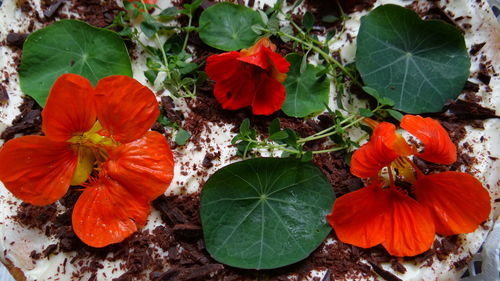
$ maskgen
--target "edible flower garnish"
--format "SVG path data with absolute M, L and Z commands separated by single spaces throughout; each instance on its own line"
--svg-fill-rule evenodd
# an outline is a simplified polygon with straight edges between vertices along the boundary
M 207 59 L 206 71 L 208 76 L 215 81 L 214 92 L 215 97 L 224 109 L 234 110 L 246 107 L 251 105 L 253 114 L 260 115 L 269 115 L 280 109 L 286 98 L 285 89 L 282 83 L 285 79 L 290 65 L 282 56 L 275 52 L 276 47 L 268 38 L 264 37 L 253 46 L 248 49 L 243 49 L 238 52 L 233 51 L 211 56 Z
M 58 78 L 52 88 L 42 115 L 42 130 L 45 136 L 23 136 L 7 142 L 0 150 L 0 179 L 9 191 L 25 202 L 40 206 L 54 203 L 66 193 L 70 185 L 83 185 L 84 189 L 73 210 L 72 219 L 74 231 L 83 242 L 94 247 L 102 247 L 113 243 L 120 242 L 145 224 L 150 208 L 150 202 L 165 191 L 173 177 L 173 156 L 167 141 L 162 135 L 156 132 L 148 131 L 159 115 L 158 105 L 154 94 L 146 87 L 128 76 L 109 76 L 98 81 L 96 88 L 85 78 L 75 74 L 65 74 Z
M 341 241 L 364 248 L 372 247 L 381 243 L 392 256 L 413 256 L 428 250 L 433 243 L 435 234 L 449 235 L 472 232 L 487 219 L 491 209 L 489 193 L 475 177 L 466 173 L 450 171 L 425 175 L 410 159 L 411 154 L 432 163 L 449 165 L 456 161 L 456 148 L 447 133 L 438 121 L 420 116 L 405 115 L 401 121 L 401 127 L 419 139 L 424 148 L 420 153 L 416 146 L 407 143 L 403 136 L 396 132 L 396 126 L 386 122 L 378 123 L 368 118 L 367 123 L 375 128 L 371 139 L 352 155 L 351 171 L 355 176 L 372 179 L 368 186 L 338 198 L 334 204 L 332 212 L 327 218 Z

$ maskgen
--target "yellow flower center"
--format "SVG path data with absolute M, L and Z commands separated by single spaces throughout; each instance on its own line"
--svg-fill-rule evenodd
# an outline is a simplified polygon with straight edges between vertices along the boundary
M 86 181 L 94 170 L 99 170 L 100 164 L 104 162 L 108 157 L 107 148 L 115 147 L 119 144 L 106 134 L 98 120 L 90 130 L 80 135 L 76 135 L 67 141 L 72 144 L 72 147 L 78 155 L 78 162 L 70 185 L 80 185 Z

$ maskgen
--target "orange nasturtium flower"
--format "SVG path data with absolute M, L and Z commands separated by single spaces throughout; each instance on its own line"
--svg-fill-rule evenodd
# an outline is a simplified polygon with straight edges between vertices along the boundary
M 239 52 L 233 51 L 211 56 L 207 58 L 206 72 L 211 79 L 215 81 L 214 91 L 214 95 L 224 109 L 234 110 L 246 107 L 251 105 L 253 114 L 260 115 L 269 115 L 280 109 L 286 98 L 285 89 L 282 83 L 285 81 L 290 64 L 282 56 L 275 52 L 276 47 L 268 38 L 264 37 L 258 41 L 255 45 L 248 49 L 243 49 Z
M 61 198 L 67 191 L 70 185 L 83 185 L 84 189 L 73 210 L 72 219 L 74 231 L 83 242 L 94 247 L 101 247 L 114 243 L 120 242 L 145 224 L 150 210 L 150 202 L 163 193 L 169 185 L 173 176 L 173 156 L 167 141 L 161 134 L 149 130 L 159 115 L 158 105 L 154 94 L 147 88 L 132 78 L 125 76 L 110 76 L 99 80 L 95 89 L 87 79 L 75 74 L 65 74 L 58 78 L 52 88 L 42 115 L 42 129 L 45 136 L 23 136 L 7 142 L 0 150 L 0 179 L 9 191 L 25 202 L 35 205 L 48 205 Z
M 424 148 L 420 153 L 415 146 L 408 144 L 402 136 L 397 133 L 395 125 L 385 122 L 379 123 L 368 119 L 369 124 L 375 127 L 370 140 L 353 154 L 351 165 L 351 173 L 361 178 L 370 178 L 372 182 L 367 186 L 338 198 L 334 204 L 332 213 L 327 216 L 339 239 L 344 242 L 368 249 L 381 243 L 392 256 L 413 256 L 428 250 L 433 243 L 436 234 L 449 235 L 472 232 L 488 218 L 491 209 L 489 193 L 475 177 L 465 173 L 450 171 L 425 175 L 410 159 L 411 154 L 430 162 L 449 165 L 456 161 L 456 148 L 439 122 L 430 118 L 423 118 L 419 116 L 405 115 L 401 121 L 401 127 L 419 139 Z M 388 181 L 381 177 L 382 169 L 388 176 Z M 403 188 L 401 182 L 408 183 L 409 188 Z

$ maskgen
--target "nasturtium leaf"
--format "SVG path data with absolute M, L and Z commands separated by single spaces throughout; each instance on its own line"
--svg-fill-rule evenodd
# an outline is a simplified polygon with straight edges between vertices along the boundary
M 203 11 L 199 19 L 199 35 L 202 41 L 208 45 L 224 51 L 232 51 L 250 47 L 255 43 L 259 36 L 251 27 L 255 25 L 260 25 L 264 26 L 261 16 L 258 12 L 246 7 L 226 2 L 216 4 Z
M 394 108 L 409 113 L 439 112 L 447 100 L 456 98 L 460 93 L 469 74 L 470 62 L 463 36 L 458 29 L 444 22 L 435 20 L 423 21 L 414 11 L 395 5 L 385 5 L 377 8 L 362 18 L 357 40 L 356 65 L 366 85 L 378 91 L 381 97 L 389 98 L 395 102 Z
M 324 218 L 331 210 L 335 196 L 329 183 L 320 170 L 310 162 L 303 162 L 298 159 L 268 158 L 256 158 L 235 163 L 222 168 L 209 178 L 202 189 L 201 198 L 201 218 L 206 248 L 213 258 L 222 263 L 239 268 L 256 269 L 271 269 L 287 265 L 306 258 L 325 238 L 331 229 Z
M 31 34 L 24 43 L 22 57 L 19 71 L 21 88 L 24 93 L 34 98 L 40 105 L 44 106 L 51 87 L 57 78 L 64 73 L 74 73 L 86 77 L 95 86 L 99 79 L 112 75 L 125 75 L 132 76 L 131 62 L 127 50 L 123 41 L 115 32 L 105 29 L 93 27 L 84 22 L 73 20 L 61 20 Z
M 328 103 L 330 87 L 330 84 L 326 76 L 320 74 L 323 69 L 306 63 L 301 73 L 302 56 L 295 54 L 290 54 L 285 57 L 291 64 L 284 84 L 286 91 L 286 98 L 284 103 L 281 108 L 283 112 L 289 116 L 296 117 L 303 117 L 323 111 Z
M 175 137 L 175 141 L 177 145 L 182 145 L 186 144 L 188 140 L 191 136 L 191 134 L 187 131 L 181 128 L 180 128 L 177 133 Z

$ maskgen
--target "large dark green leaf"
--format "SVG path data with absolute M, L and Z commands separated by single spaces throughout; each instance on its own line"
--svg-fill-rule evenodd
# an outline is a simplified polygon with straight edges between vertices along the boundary
M 201 195 L 201 217 L 206 247 L 209 253 L 218 261 L 228 265 L 241 268 L 268 269 L 284 266 L 298 261 L 308 256 L 315 248 L 319 246 L 331 229 L 324 218 L 330 211 L 335 198 L 332 188 L 320 170 L 314 164 L 302 162 L 298 159 L 256 158 L 232 164 L 221 169 L 211 176 L 204 186 Z
M 95 85 L 99 79 L 111 75 L 125 75 L 132 76 L 132 70 L 129 56 L 123 40 L 115 33 L 105 29 L 93 27 L 84 22 L 72 20 L 61 20 L 31 34 L 24 43 L 23 52 L 19 73 L 21 88 L 24 93 L 32 97 L 43 107 L 52 85 L 59 76 L 65 73 L 73 73 L 81 75 L 88 79 Z
M 464 38 L 458 29 L 444 22 L 438 21 L 422 21 L 415 12 L 396 5 L 385 5 L 379 7 L 362 18 L 357 40 L 356 65 L 366 85 L 377 90 L 381 96 L 391 98 L 395 103 L 395 108 L 411 113 L 435 112 L 440 111 L 447 100 L 456 98 L 460 93 L 469 74 L 470 61 L 465 45 Z
M 259 35 L 253 31 L 251 27 L 256 24 L 263 25 L 261 17 L 258 12 L 246 7 L 226 2 L 211 6 L 201 14 L 199 21 L 199 37 L 208 45 L 221 50 L 228 51 L 239 50 L 243 48 L 247 48 L 254 44 Z
M 286 98 L 281 110 L 289 116 L 298 117 L 304 117 L 311 114 L 323 111 L 328 103 L 330 86 L 329 81 L 324 74 L 320 74 L 323 70 L 322 68 L 307 64 L 303 68 L 303 57 L 297 54 L 290 54 L 285 57 L 291 64 L 287 77 L 284 83 L 286 90 Z

